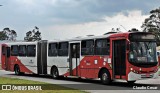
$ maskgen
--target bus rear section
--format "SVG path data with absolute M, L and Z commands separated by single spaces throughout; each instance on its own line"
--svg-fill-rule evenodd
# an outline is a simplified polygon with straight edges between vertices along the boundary
M 10 55 L 10 47 L 6 46 L 8 45 L 2 44 L 1 47 L 2 48 L 1 51 L 2 49 L 1 54 L 1 63 L 2 69 L 7 70 L 5 71 L 10 71 L 11 69 Z
M 3 69 L 7 71 L 14 71 L 17 75 L 25 73 L 44 74 L 42 75 L 47 74 L 47 41 L 45 40 L 41 40 L 43 41 L 33 42 L 14 42 L 6 43 L 2 44 L 2 50 L 1 54 L 2 68 Z
M 15 74 L 20 75 L 18 74 L 29 73 L 36 73 L 37 75 L 37 52 L 36 54 L 37 49 L 36 46 L 37 48 L 37 43 L 35 42 L 13 42 L 9 43 L 6 43 L 2 44 L 1 60 L 2 62 L 2 69 L 6 70 L 7 71 L 15 71 Z

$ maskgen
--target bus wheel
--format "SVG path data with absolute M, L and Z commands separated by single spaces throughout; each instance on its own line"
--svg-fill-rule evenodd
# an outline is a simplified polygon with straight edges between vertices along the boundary
M 102 84 L 110 84 L 111 82 L 111 78 L 109 72 L 107 70 L 103 70 L 101 73 L 101 78 L 100 76 Z
M 18 65 L 16 65 L 14 69 L 16 75 L 20 75 L 20 69 Z
M 133 84 L 137 81 L 128 81 L 127 80 L 128 84 Z
M 55 66 L 52 70 L 52 77 L 55 79 L 57 79 L 59 76 L 58 70 Z

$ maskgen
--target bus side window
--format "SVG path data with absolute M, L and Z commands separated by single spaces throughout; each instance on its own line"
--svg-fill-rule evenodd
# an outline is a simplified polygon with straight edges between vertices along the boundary
M 110 39 L 107 39 L 107 50 L 109 52 L 107 52 L 109 56 L 110 52 Z
M 84 55 L 94 55 L 94 40 L 85 40 L 81 42 L 81 54 Z
M 36 55 L 36 45 L 28 45 L 27 48 L 27 56 L 30 57 L 35 57 Z
M 48 56 L 57 56 L 58 52 L 57 50 L 58 46 L 58 44 L 56 43 L 49 43 L 48 52 Z
M 5 48 L 7 49 L 7 56 L 9 59 L 10 55 L 10 47 Z
M 24 45 L 19 45 L 19 56 L 26 56 L 26 46 Z
M 58 52 L 58 56 L 68 56 L 68 42 L 61 42 L 60 44 L 59 42 Z
M 6 49 L 5 46 L 2 46 L 2 55 L 3 55 L 7 54 L 5 53 Z
M 105 39 L 98 39 L 96 40 L 95 49 L 96 49 L 95 52 L 96 55 L 109 55 L 109 50 L 110 46 L 109 48 L 110 45 L 109 40 Z
M 11 56 L 18 56 L 18 45 L 12 45 L 11 48 Z

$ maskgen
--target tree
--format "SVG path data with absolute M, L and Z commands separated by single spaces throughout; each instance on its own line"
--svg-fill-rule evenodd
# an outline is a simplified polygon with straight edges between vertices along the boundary
M 0 39 L 3 40 L 8 40 L 12 41 L 16 40 L 17 34 L 15 30 L 11 30 L 7 27 L 2 30 L 4 31 L 0 31 Z
M 144 22 L 141 27 L 143 28 L 143 32 L 150 32 L 154 34 L 155 34 L 157 42 L 158 47 L 160 44 L 160 8 L 158 8 L 150 11 L 150 16 L 144 20 Z
M 29 41 L 37 41 L 41 40 L 41 32 L 39 32 L 39 29 L 36 25 L 35 27 L 32 31 L 28 31 L 26 34 L 26 37 L 24 37 L 24 40 Z
M 8 37 L 4 31 L 0 31 L 0 40 L 6 40 Z

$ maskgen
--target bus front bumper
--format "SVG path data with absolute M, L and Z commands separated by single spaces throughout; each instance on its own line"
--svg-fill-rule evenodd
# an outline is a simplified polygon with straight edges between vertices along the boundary
M 153 79 L 158 78 L 159 74 L 159 71 L 158 71 L 155 73 L 143 74 L 139 74 L 132 72 L 131 71 L 128 75 L 128 81 L 132 81 L 146 79 L 151 79 L 152 78 Z

